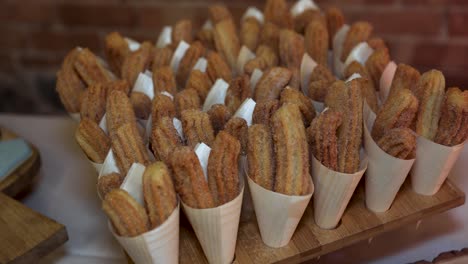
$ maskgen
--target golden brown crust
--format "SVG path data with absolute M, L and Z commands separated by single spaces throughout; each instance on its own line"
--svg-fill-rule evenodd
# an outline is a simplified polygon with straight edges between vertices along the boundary
M 86 48 L 79 51 L 75 59 L 74 64 L 75 69 L 86 84 L 89 86 L 96 84 L 108 82 L 112 80 L 110 73 L 106 70 L 102 64 L 98 59 L 89 49 Z
M 303 93 L 298 90 L 287 87 L 281 93 L 280 101 L 280 105 L 287 103 L 292 103 L 297 104 L 301 112 L 303 121 L 305 126 L 309 125 L 311 121 L 315 118 L 316 112 L 315 114 L 315 109 L 310 99 L 303 94 Z
M 280 60 L 281 64 L 289 68 L 291 67 L 296 68 L 300 67 L 301 62 L 303 55 L 305 51 L 304 41 L 304 37 L 297 33 L 292 30 L 286 29 L 281 29 L 279 35 L 279 52 Z
M 242 45 L 244 45 L 252 51 L 255 51 L 258 45 L 260 36 L 261 26 L 260 22 L 256 19 L 252 17 L 248 17 L 242 21 L 240 35 L 240 40 Z
M 256 51 L 256 57 L 246 62 L 244 66 L 244 72 L 248 74 L 250 76 L 256 68 L 263 71 L 267 69 L 278 65 L 279 59 L 277 55 L 273 49 L 269 46 L 265 45 L 261 44 L 263 45 L 259 45 Z
M 384 49 L 388 50 L 388 48 L 384 40 L 380 38 L 376 37 L 372 37 L 374 38 L 370 38 L 367 42 L 370 47 L 375 50 L 380 49 Z
M 119 33 L 114 31 L 105 36 L 105 47 L 104 51 L 105 51 L 106 58 L 112 71 L 119 77 L 121 72 L 121 67 L 123 63 L 124 59 L 130 52 L 130 50 L 126 41 Z
M 313 21 L 307 25 L 304 37 L 305 44 L 305 48 L 307 52 L 318 64 L 326 66 L 328 65 L 328 31 L 326 25 L 320 21 Z
M 215 134 L 224 129 L 225 125 L 229 120 L 231 117 L 231 113 L 228 108 L 224 105 L 220 104 L 214 104 L 209 110 L 208 112 L 207 112 L 210 118 L 211 123 Z
M 87 118 L 83 118 L 80 122 L 75 135 L 76 140 L 89 159 L 93 162 L 98 163 L 103 163 L 110 148 L 111 143 L 109 138 L 101 128 L 92 120 Z
M 149 222 L 144 208 L 129 194 L 125 190 L 116 188 L 112 190 L 106 195 L 102 205 L 103 210 L 109 218 L 117 234 L 126 237 L 134 237 L 149 231 Z
M 232 15 L 228 9 L 224 4 L 215 4 L 208 7 L 209 12 L 210 20 L 215 24 L 225 19 L 233 19 Z
M 299 90 L 300 88 L 301 90 L 301 82 L 300 69 L 297 67 L 293 68 L 289 68 L 289 69 L 291 72 L 291 78 L 287 86 L 293 89 Z
M 467 139 L 468 133 L 468 91 L 462 91 L 456 87 L 452 87 L 447 90 L 441 111 L 441 116 L 436 136 L 434 140 L 437 143 L 448 146 L 454 146 L 463 143 Z
M 326 24 L 326 20 L 324 16 L 322 15 L 320 11 L 311 9 L 309 9 L 302 12 L 302 13 L 298 15 L 293 18 L 294 26 L 294 30 L 300 34 L 304 34 L 306 28 L 311 22 L 316 21 L 325 25 Z
M 271 100 L 278 99 L 280 94 L 283 89 L 289 82 L 292 76 L 292 72 L 289 69 L 280 67 L 273 67 L 264 73 L 258 82 L 255 89 L 255 93 L 254 97 L 256 102 L 261 102 L 267 100 Z
M 196 41 L 188 48 L 184 56 L 181 60 L 178 68 L 176 76 L 177 84 L 181 87 L 185 87 L 186 83 L 187 80 L 194 66 L 200 57 L 205 53 L 205 49 L 201 43 L 202 42 Z
M 226 93 L 225 104 L 228 108 L 231 113 L 235 113 L 236 111 L 245 99 L 252 97 L 251 93 L 250 82 L 249 76 L 245 74 L 237 77 L 231 80 L 229 87 Z
M 392 156 L 401 159 L 411 159 L 415 158 L 416 137 L 410 128 L 394 128 L 385 133 L 377 142 L 378 146 L 387 153 Z
M 280 29 L 278 26 L 273 23 L 269 22 L 265 22 L 261 31 L 260 40 L 260 44 L 263 45 L 269 46 L 276 53 L 274 54 L 278 54 L 279 35 Z
M 150 98 L 145 94 L 140 92 L 132 92 L 130 95 L 130 101 L 133 107 L 134 111 L 136 117 L 140 119 L 147 120 L 151 112 L 152 107 L 152 103 Z
M 152 47 L 153 45 L 149 42 L 143 42 L 138 50 L 132 52 L 126 56 L 122 65 L 121 69 L 121 73 L 122 79 L 127 80 L 129 84 L 133 87 L 134 84 L 140 73 L 144 73 L 148 67 L 151 61 L 152 57 Z
M 173 95 L 177 93 L 177 89 L 176 82 L 172 69 L 170 66 L 161 66 L 163 67 L 154 68 L 153 66 L 153 74 L 152 76 L 154 93 L 157 94 L 162 92 L 165 91 Z
M 115 133 L 111 137 L 111 143 L 114 156 L 117 165 L 121 173 L 125 176 L 133 163 L 139 163 L 146 166 L 149 162 L 148 152 L 143 142 L 143 140 L 136 126 L 130 123 L 126 123 L 119 127 Z
M 276 164 L 276 176 L 275 191 L 288 195 L 301 195 L 306 194 L 309 190 L 310 173 L 309 172 L 309 155 L 305 128 L 301 119 L 300 111 L 297 105 L 293 104 L 283 104 L 273 115 L 271 119 L 271 125 L 274 145 Z
M 205 48 L 209 50 L 213 50 L 215 49 L 214 38 L 213 30 L 211 29 L 205 29 L 201 28 L 196 34 L 196 38 L 195 39 L 201 42 Z
M 336 171 L 338 170 L 338 141 L 337 132 L 342 122 L 342 113 L 332 110 L 328 110 L 319 115 L 318 117 L 313 120 L 309 128 L 307 128 L 307 134 L 309 138 L 311 149 L 313 156 L 325 166 L 330 169 Z
M 264 11 L 265 22 L 271 22 L 282 28 L 292 28 L 293 21 L 292 20 L 291 14 L 290 14 L 287 2 L 284 0 L 267 0 L 265 4 Z
M 225 132 L 221 131 L 216 137 L 211 150 L 208 161 L 207 173 L 210 190 L 217 206 L 224 204 L 232 200 L 239 195 L 240 190 L 238 160 L 240 153 L 240 143 L 236 138 Z
M 76 47 L 65 56 L 65 57 L 61 67 L 57 74 L 56 91 L 58 92 L 60 99 L 66 110 L 70 113 L 75 113 L 80 112 L 81 98 L 83 91 L 84 93 L 85 88 L 84 84 L 81 80 L 74 68 L 75 61 L 80 51 Z
M 225 60 L 216 52 L 210 52 L 208 53 L 207 62 L 207 67 L 206 72 L 213 83 L 219 78 L 223 79 L 224 81 L 228 82 L 232 79 L 232 74 L 231 69 Z
M 146 167 L 142 180 L 143 184 L 143 195 L 150 223 L 150 229 L 153 229 L 159 226 L 167 220 L 174 210 L 177 205 L 177 198 L 176 194 L 169 170 L 163 162 L 156 162 Z
M 420 77 L 420 75 L 419 71 L 412 67 L 408 65 L 404 64 L 399 64 L 397 67 L 395 74 L 392 80 L 392 82 L 389 93 L 388 98 L 393 96 L 398 90 L 403 89 L 408 89 L 412 91 L 414 91 L 416 86 L 419 81 Z
M 242 118 L 238 117 L 233 117 L 225 124 L 224 131 L 228 133 L 237 139 L 240 143 L 242 153 L 245 153 L 247 147 L 248 135 L 248 128 L 246 120 Z
M 350 28 L 343 44 L 343 48 L 341 56 L 341 61 L 343 61 L 344 62 L 347 58 L 349 54 L 355 46 L 361 42 L 366 41 L 370 36 L 372 32 L 373 28 L 371 24 L 367 22 L 359 21 L 354 23 L 353 23 Z
M 382 49 L 378 49 L 373 52 L 366 62 L 366 67 L 373 82 L 375 87 L 379 87 L 380 83 L 380 79 L 383 72 L 390 61 L 390 56 L 388 50 Z
M 184 203 L 193 208 L 211 208 L 216 206 L 207 182 L 205 179 L 200 163 L 194 151 L 188 147 L 177 147 L 174 151 L 171 157 L 170 165 L 173 173 L 175 189 Z
M 310 98 L 316 101 L 323 102 L 327 95 L 328 91 L 332 85 L 336 80 L 332 73 L 331 73 L 329 69 L 322 65 L 317 65 L 312 72 L 308 89 L 308 94 Z
M 360 75 L 365 78 L 370 78 L 370 75 L 366 68 L 361 64 L 357 61 L 352 61 L 346 68 L 344 74 L 344 78 L 347 79 L 351 77 L 352 75 L 356 73 Z
M 113 90 L 108 97 L 106 107 L 106 124 L 110 135 L 112 135 L 116 132 L 118 128 L 125 124 L 129 123 L 136 127 L 136 119 L 132 104 L 131 104 L 130 100 L 125 93 L 119 90 Z
M 271 191 L 275 190 L 275 167 L 276 163 L 275 158 L 271 132 L 268 126 L 261 124 L 255 124 L 248 128 L 248 148 L 247 153 L 249 177 L 259 185 Z
M 150 139 L 151 143 L 151 147 L 154 155 L 156 159 L 161 160 L 165 162 L 169 162 L 170 156 L 175 147 L 182 145 L 182 140 L 174 126 L 172 117 L 164 116 L 157 120 L 157 124 L 153 125 Z
M 270 123 L 272 115 L 276 112 L 280 105 L 279 100 L 268 100 L 261 102 L 257 102 L 252 116 L 252 120 L 253 124 L 262 124 L 268 126 L 266 127 L 270 127 Z
M 329 38 L 329 45 L 330 49 L 332 48 L 333 44 L 333 39 L 338 30 L 344 25 L 345 20 L 344 16 L 342 12 L 339 8 L 335 7 L 331 7 L 326 10 L 327 25 Z
M 154 52 L 152 63 L 152 72 L 154 73 L 157 69 L 161 67 L 170 66 L 170 64 L 173 54 L 173 50 L 169 47 L 165 47 L 161 48 L 155 48 L 153 54 Z
M 201 102 L 204 102 L 213 84 L 210 79 L 206 73 L 199 70 L 192 70 L 187 81 L 186 88 L 187 89 L 193 89 L 197 91 L 199 97 Z
M 435 138 L 441 113 L 441 109 L 444 97 L 445 89 L 445 79 L 443 73 L 434 69 L 423 74 L 420 79 L 416 88 L 416 95 L 419 100 L 419 109 L 416 120 L 416 133 L 430 140 Z
M 105 86 L 107 91 L 107 95 L 108 95 L 114 90 L 118 90 L 123 92 L 127 95 L 129 94 L 132 87 L 130 87 L 130 86 L 126 80 L 113 80 L 115 81 L 108 82 L 105 84 L 103 85 Z
M 114 189 L 118 189 L 122 183 L 123 181 L 123 176 L 118 173 L 113 172 L 113 173 L 108 174 L 106 175 L 102 175 L 102 176 L 98 178 L 97 186 L 98 192 L 101 198 L 104 199 L 109 192 Z
M 152 120 L 153 128 L 155 123 L 157 123 L 159 119 L 166 116 L 172 119 L 176 116 L 176 111 L 175 106 L 173 100 L 169 97 L 165 95 L 161 94 L 156 94 L 153 100 L 152 107 Z
M 88 118 L 98 123 L 100 122 L 105 113 L 106 109 L 106 102 L 107 92 L 104 86 L 100 84 L 96 84 L 89 87 L 83 92 L 81 101 L 80 114 L 81 118 Z
M 186 19 L 182 19 L 177 22 L 173 27 L 171 36 L 172 40 L 172 43 L 176 48 L 180 41 L 184 41 L 190 44 L 192 41 L 192 23 L 190 20 Z
M 199 110 L 186 110 L 181 113 L 181 120 L 185 137 L 187 141 L 187 145 L 191 147 L 195 147 L 197 143 L 203 142 L 209 146 L 211 146 L 214 140 L 214 133 L 213 128 L 211 124 L 210 119 L 208 114 Z
M 233 20 L 229 19 L 224 19 L 214 25 L 214 38 L 215 46 L 220 55 L 223 56 L 232 69 L 235 69 L 237 61 L 238 54 L 240 49 L 240 42 L 236 32 L 235 24 L 234 24 Z
M 367 78 L 359 78 L 356 80 L 360 83 L 361 93 L 363 97 L 366 101 L 369 106 L 374 113 L 377 113 L 379 109 L 377 95 L 373 85 L 372 80 L 371 80 Z
M 372 136 L 376 142 L 387 132 L 391 129 L 400 127 L 402 128 L 409 127 L 413 121 L 417 111 L 418 107 L 418 101 L 416 97 L 407 89 L 402 89 L 395 92 L 394 96 L 388 98 L 386 102 L 382 106 L 380 110 L 377 114 L 375 122 L 372 131 Z
M 201 104 L 200 99 L 196 90 L 194 89 L 188 88 L 190 89 L 185 89 L 176 94 L 174 98 L 174 101 L 177 113 L 177 116 L 181 117 L 180 116 L 183 111 L 193 109 L 199 109 L 201 108 Z

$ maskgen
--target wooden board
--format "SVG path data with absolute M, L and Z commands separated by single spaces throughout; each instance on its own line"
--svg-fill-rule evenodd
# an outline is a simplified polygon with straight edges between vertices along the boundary
M 27 190 L 31 186 L 40 167 L 40 157 L 37 148 L 30 144 L 32 151 L 32 155 L 20 166 L 7 176 L 0 181 L 0 263 L 34 263 L 44 256 L 60 246 L 68 240 L 68 237 L 65 226 L 38 213 L 9 197 L 14 197 Z M 5 140 L 17 138 L 17 135 L 1 127 L 1 134 L 0 140 Z
M 340 224 L 335 230 L 324 230 L 315 225 L 313 218 L 312 200 L 309 205 L 290 243 L 285 247 L 276 249 L 267 247 L 262 241 L 254 214 L 250 216 L 244 216 L 240 224 L 236 249 L 236 257 L 234 263 L 299 263 L 339 249 L 363 240 L 371 238 L 380 234 L 411 223 L 428 216 L 436 214 L 464 204 L 466 195 L 448 180 L 442 187 L 438 193 L 433 196 L 424 196 L 413 193 L 409 181 L 405 182 L 397 196 L 395 201 L 390 210 L 384 213 L 374 213 L 366 209 L 364 198 L 364 189 L 362 185 L 358 187 L 344 214 Z M 180 263 L 207 263 L 202 250 L 187 220 L 182 217 L 181 221 L 180 252 Z

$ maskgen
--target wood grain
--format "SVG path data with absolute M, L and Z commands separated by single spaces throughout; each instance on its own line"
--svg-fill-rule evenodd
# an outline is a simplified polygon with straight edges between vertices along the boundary
M 236 249 L 235 263 L 299 263 L 342 248 L 362 240 L 371 238 L 380 234 L 408 224 L 418 220 L 450 209 L 465 204 L 465 194 L 447 180 L 438 193 L 433 196 L 423 196 L 413 192 L 408 180 L 401 188 L 390 210 L 384 213 L 374 213 L 368 210 L 365 205 L 364 188 L 362 184 L 357 188 L 346 210 L 338 227 L 332 230 L 324 230 L 315 225 L 313 218 L 313 210 L 311 201 L 290 243 L 286 246 L 278 249 L 270 248 L 263 244 L 260 235 L 255 216 L 246 217 L 240 224 Z M 180 251 L 180 263 L 208 263 L 188 221 L 181 219 Z

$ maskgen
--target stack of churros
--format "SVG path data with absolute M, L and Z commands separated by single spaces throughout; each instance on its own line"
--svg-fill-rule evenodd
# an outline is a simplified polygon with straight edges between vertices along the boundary
M 199 29 L 188 19 L 173 20 L 173 25 L 164 27 L 156 41 L 136 41 L 114 31 L 105 36 L 103 58 L 87 48 L 74 48 L 67 54 L 57 75 L 56 89 L 65 108 L 79 124 L 75 134 L 76 141 L 99 173 L 97 188 L 118 238 L 144 235 L 163 225 L 176 205 L 174 195 L 166 192 L 173 187 L 180 199 L 210 263 L 224 263 L 232 261 L 242 200 L 245 174 L 254 206 L 263 241 L 271 247 L 280 247 L 288 243 L 314 191 L 315 222 L 322 228 L 335 228 L 369 162 L 366 184 L 366 203 L 372 211 L 387 211 L 413 163 L 413 186 L 417 193 L 435 194 L 457 157 L 468 135 L 468 92 L 455 87 L 446 89 L 442 72 L 432 70 L 422 74 L 415 68 L 392 61 L 390 50 L 382 39 L 374 35 L 373 25 L 363 20 L 348 25 L 341 9 L 334 6 L 322 11 L 312 0 L 301 0 L 291 5 L 285 0 L 267 0 L 263 9 L 249 8 L 240 19 L 236 18 L 225 5 L 211 5 L 206 12 L 207 22 Z M 158 182 L 144 184 L 144 192 L 134 196 L 125 192 L 125 186 L 135 184 L 135 177 L 144 167 L 155 174 L 173 175 Z M 229 217 L 227 207 L 233 215 L 229 232 L 217 225 Z M 207 220 L 215 228 L 222 228 L 216 234 L 205 230 Z M 384 191 L 381 177 L 392 179 Z M 142 199 L 153 199 L 152 204 L 138 204 Z M 137 253 L 128 252 L 136 260 L 141 260 Z M 446 171 L 431 170 L 435 166 Z

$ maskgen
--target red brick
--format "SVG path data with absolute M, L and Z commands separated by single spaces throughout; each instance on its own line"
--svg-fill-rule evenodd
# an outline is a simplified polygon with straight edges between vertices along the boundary
M 121 5 L 106 4 L 92 5 L 63 4 L 59 8 L 59 18 L 66 26 L 78 26 L 101 27 L 133 27 L 135 24 L 135 16 L 134 9 L 130 6 L 121 4 Z
M 453 36 L 458 36 L 460 35 L 464 36 L 468 36 L 468 11 L 464 11 L 453 10 L 449 11 L 448 20 L 448 30 L 450 35 Z
M 26 3 L 22 2 L 19 2 L 0 4 L 0 22 L 12 23 L 13 22 L 22 24 L 23 23 L 31 23 L 43 25 L 49 24 L 54 22 L 56 18 L 56 5 L 49 3 L 38 3 L 34 2 Z
M 42 50 L 59 52 L 67 51 L 71 49 L 76 46 L 87 47 L 94 51 L 99 50 L 101 46 L 102 42 L 99 37 L 95 32 L 84 33 L 80 33 L 65 31 L 34 31 L 29 36 L 28 47 L 34 50 Z

